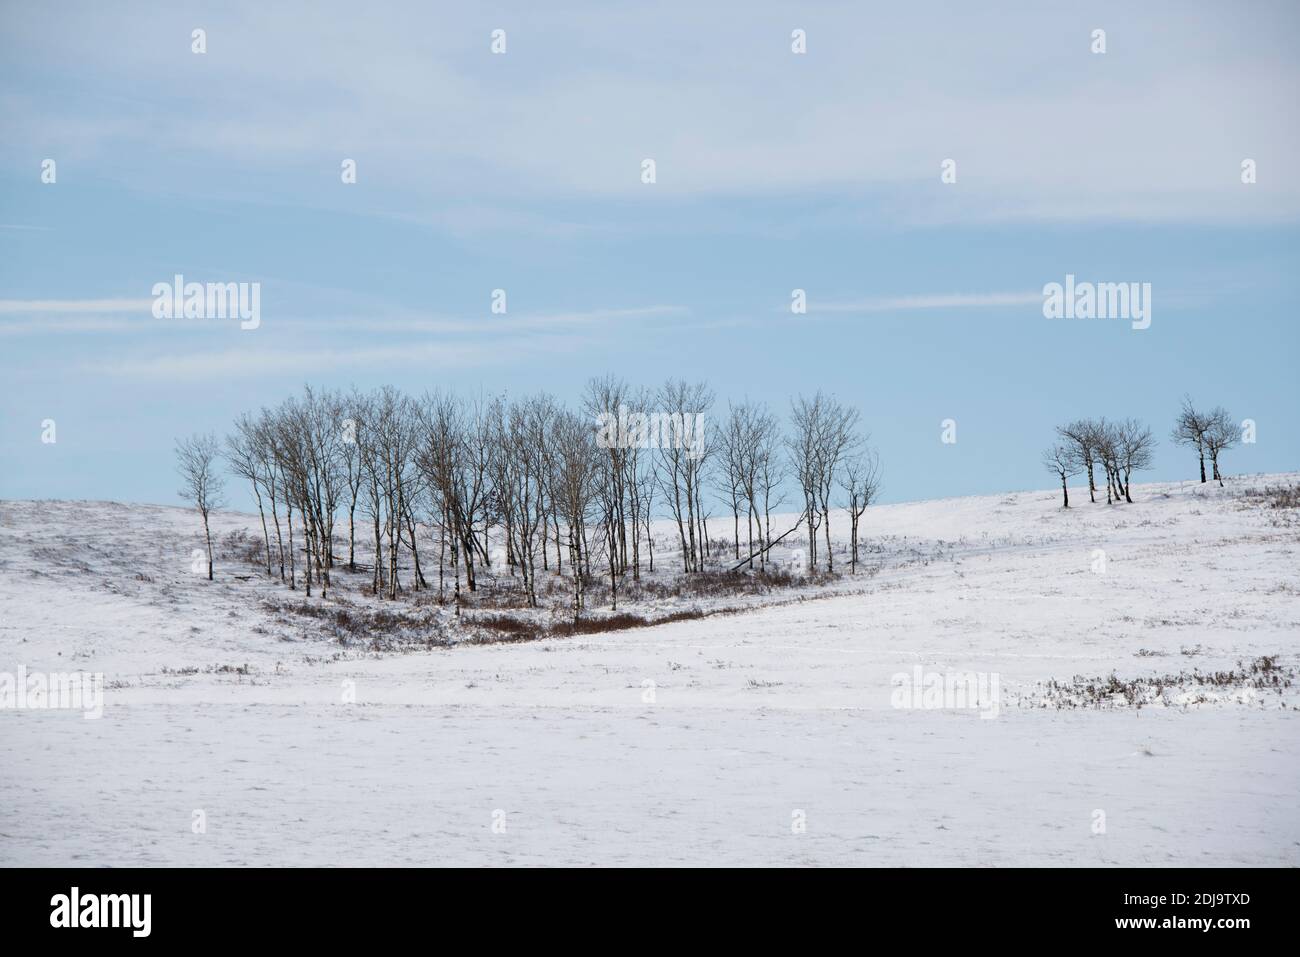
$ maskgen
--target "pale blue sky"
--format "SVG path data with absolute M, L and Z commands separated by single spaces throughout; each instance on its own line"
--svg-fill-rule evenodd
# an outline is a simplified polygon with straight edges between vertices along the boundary
M 783 412 L 792 393 L 823 388 L 860 407 L 884 462 L 887 501 L 1052 486 L 1037 461 L 1055 423 L 1079 415 L 1140 416 L 1162 437 L 1151 479 L 1191 477 L 1194 463 L 1165 439 L 1182 392 L 1258 421 L 1259 442 L 1230 453 L 1229 472 L 1300 469 L 1295 298 L 1300 251 L 1300 186 L 1295 179 L 1298 12 L 1294 4 L 939 4 L 892 10 L 852 3 L 722 4 L 481 3 L 460 11 L 420 4 L 1 4 L 0 9 L 0 430 L 0 497 L 75 497 L 175 503 L 174 437 L 215 428 L 304 384 L 547 391 L 571 400 L 588 377 L 613 371 L 636 383 L 707 376 L 721 397 L 764 399 Z M 1065 277 L 1153 284 L 1152 328 L 1115 321 L 1049 322 L 1041 314 L 1041 287 Z M 261 282 L 262 325 L 152 319 L 149 289 L 178 272 L 195 281 Z M 791 289 L 807 289 L 810 314 L 790 315 Z M 941 419 L 958 420 L 957 445 L 939 442 Z M 489 313 L 492 289 L 507 290 L 509 314 Z M 789 52 L 793 28 L 807 30 L 808 54 Z M 492 29 L 507 30 L 507 54 L 489 53 Z M 357 160 L 358 184 L 340 182 L 342 159 Z M 1257 160 L 1258 183 L 1240 183 L 1242 159 Z M 940 162 L 957 160 L 957 184 L 940 183 Z M 656 159 L 658 183 L 639 181 L 643 158 Z M 1107 53 L 1089 52 L 1092 29 L 1106 29 Z M 45 418 L 57 421 L 58 444 L 39 442 Z M 207 54 L 191 53 L 193 28 L 207 30 Z M 44 159 L 57 161 L 57 183 L 40 180 Z

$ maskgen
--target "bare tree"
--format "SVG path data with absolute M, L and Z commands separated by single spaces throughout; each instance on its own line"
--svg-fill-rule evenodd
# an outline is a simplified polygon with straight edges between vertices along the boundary
M 459 571 L 457 558 L 463 537 L 461 530 L 465 511 L 459 481 L 461 464 L 465 459 L 464 426 L 460 402 L 452 395 L 436 393 L 425 395 L 420 405 L 418 443 L 415 461 L 423 476 L 432 501 L 432 508 L 439 531 L 439 603 L 445 602 L 444 579 L 447 560 L 451 559 L 456 609 L 460 607 Z
M 554 455 L 551 460 L 553 471 L 551 481 L 557 513 L 563 521 L 567 537 L 570 571 L 573 581 L 573 613 L 575 622 L 584 608 L 584 580 L 585 530 L 595 493 L 597 474 L 608 459 L 596 445 L 594 432 L 584 420 L 567 411 L 559 414 L 553 426 Z
M 1130 418 L 1114 426 L 1113 440 L 1116 477 L 1121 487 L 1124 498 L 1127 503 L 1132 504 L 1131 489 L 1131 476 L 1133 472 L 1150 469 L 1156 443 L 1151 430 L 1136 420 Z
M 216 435 L 210 434 L 196 434 L 188 439 L 178 440 L 176 447 L 178 470 L 183 484 L 178 494 L 192 503 L 203 519 L 207 555 L 208 577 L 210 581 L 214 578 L 214 562 L 209 518 L 212 511 L 223 506 L 224 479 L 216 469 L 220 456 L 220 449 Z
M 718 431 L 718 449 L 720 456 L 720 467 L 717 473 L 718 489 L 726 497 L 733 513 L 733 560 L 739 560 L 739 518 L 741 501 L 745 498 L 746 458 L 751 455 L 747 445 L 749 438 L 749 408 L 747 404 L 736 406 L 729 404 L 728 417 Z M 750 549 L 752 552 L 752 530 L 751 526 Z
M 1106 479 L 1107 504 L 1115 504 L 1121 497 L 1121 488 L 1119 460 L 1120 450 L 1117 427 L 1103 418 L 1095 422 L 1093 438 L 1096 459 L 1103 467 Z
M 362 491 L 364 474 L 357 434 L 370 418 L 369 398 L 355 391 L 344 400 L 342 425 L 344 430 L 340 457 L 347 490 L 348 512 L 348 571 L 356 571 L 356 516 L 358 501 Z
M 1217 406 L 1207 415 L 1203 435 L 1205 449 L 1210 455 L 1212 466 L 1212 477 L 1223 487 L 1224 483 L 1219 464 L 1219 455 L 1235 446 L 1239 435 L 1235 421 L 1223 407 Z
M 540 539 L 543 547 L 546 528 L 546 503 L 544 497 L 551 439 L 557 411 L 554 401 L 544 394 L 508 404 L 495 402 L 489 412 L 496 430 L 491 471 L 494 483 L 494 498 L 499 507 L 498 518 L 505 525 L 507 545 L 519 569 L 528 602 L 531 608 L 537 605 L 536 574 L 536 555 Z
M 654 488 L 653 475 L 653 456 L 638 442 L 630 442 L 626 450 L 623 464 L 626 475 L 623 480 L 630 509 L 629 515 L 632 537 L 632 568 L 634 581 L 640 581 L 641 559 L 641 548 L 643 537 L 643 524 L 646 543 L 652 551 L 653 545 L 648 532 Z M 651 396 L 648 390 L 641 388 L 631 398 L 631 406 L 644 410 L 651 404 Z
M 1185 395 L 1171 437 L 1176 445 L 1195 448 L 1198 454 L 1201 483 L 1205 483 L 1207 479 L 1205 466 L 1206 442 L 1206 433 L 1210 424 L 1209 417 L 1195 409 L 1190 397 Z
M 766 407 L 747 402 L 734 409 L 726 431 L 730 434 L 722 443 L 727 472 L 734 473 L 739 499 L 745 503 L 747 522 L 747 550 L 750 556 L 749 567 L 753 568 L 754 534 L 757 530 L 760 546 L 764 540 L 763 519 L 772 487 L 764 481 L 771 477 L 773 462 L 779 462 L 779 423 Z M 765 564 L 766 552 L 760 550 L 760 561 Z M 739 559 L 738 532 L 736 554 Z M 730 489 L 730 478 L 726 489 Z
M 480 399 L 467 403 L 452 394 L 434 393 L 425 397 L 421 405 L 416 434 L 418 449 L 413 458 L 422 475 L 440 525 L 439 596 L 443 600 L 444 563 L 449 557 L 452 573 L 455 605 L 458 613 L 461 605 L 461 576 L 471 594 L 476 590 L 475 563 L 480 558 L 485 565 L 490 561 L 485 544 L 477 538 L 480 523 L 486 538 L 496 491 L 491 486 L 495 436 L 499 433 L 493 421 L 491 403 L 486 406 Z
M 1078 473 L 1083 468 L 1077 445 L 1065 442 L 1059 442 L 1043 453 L 1043 463 L 1047 470 L 1057 475 L 1061 483 L 1063 498 L 1063 508 L 1069 508 L 1068 485 L 1068 478 Z
M 667 503 L 677 524 L 685 572 L 703 571 L 704 566 L 704 517 L 699 512 L 699 499 L 709 458 L 709 445 L 705 425 L 715 395 L 705 382 L 690 384 L 682 380 L 669 380 L 660 389 L 657 397 L 661 410 L 656 417 L 659 427 L 655 441 L 659 455 L 657 474 Z
M 791 462 L 804 494 L 810 533 L 810 566 L 816 566 L 816 531 L 819 526 L 825 535 L 827 570 L 834 571 L 830 526 L 831 497 L 841 467 L 846 458 L 856 453 L 861 440 L 857 433 L 859 412 L 819 392 L 810 400 L 800 395 L 792 403 L 793 433 L 788 440 Z
M 646 542 L 648 557 L 648 570 L 652 575 L 654 571 L 654 552 L 653 523 L 655 496 L 660 484 L 655 459 L 648 455 L 642 458 L 643 465 L 639 465 L 635 480 L 638 488 L 639 512 Z
M 1097 490 L 1095 482 L 1095 470 L 1098 463 L 1099 453 L 1103 430 L 1092 419 L 1079 419 L 1056 429 L 1058 435 L 1068 444 L 1068 448 L 1078 465 L 1079 470 L 1086 472 L 1091 503 L 1096 503 L 1095 494 Z
M 785 502 L 785 487 L 788 477 L 787 460 L 781 451 L 785 441 L 776 417 L 765 409 L 754 433 L 755 449 L 755 472 L 754 509 L 758 508 L 758 500 L 762 502 L 763 527 L 761 536 L 763 543 L 760 559 L 761 567 L 765 568 L 768 552 L 772 546 L 771 515 L 773 509 L 780 508 Z
M 258 447 L 257 425 L 247 413 L 237 419 L 234 432 L 226 438 L 226 457 L 233 473 L 248 480 L 255 494 L 264 536 L 267 575 L 272 575 L 272 556 L 262 490 L 264 485 L 263 468 Z
M 855 574 L 859 559 L 859 527 L 861 518 L 866 509 L 877 497 L 880 487 L 880 474 L 878 457 L 873 450 L 866 450 L 847 457 L 839 478 L 840 483 L 847 497 L 846 502 L 851 524 L 850 571 Z
M 797 483 L 803 499 L 803 516 L 808 528 L 809 561 L 810 567 L 815 568 L 817 559 L 817 531 L 821 517 L 817 507 L 819 429 L 820 411 L 818 405 L 801 398 L 792 402 L 791 417 L 792 430 L 785 439 L 790 470 Z
M 273 446 L 288 511 L 290 564 L 290 588 L 296 588 L 296 572 L 292 517 L 295 509 L 300 517 L 299 527 L 303 540 L 304 575 L 303 582 L 308 596 L 312 595 L 312 528 L 309 522 L 309 476 L 306 446 L 309 422 L 296 397 L 285 401 L 273 414 Z
M 279 513 L 279 501 L 284 498 L 280 472 L 275 451 L 275 424 L 273 415 L 268 409 L 262 409 L 259 415 L 251 437 L 252 447 L 257 459 L 262 482 L 267 495 L 273 522 L 276 532 L 279 576 L 283 583 L 286 579 L 286 548 Z
M 644 410 L 628 409 L 629 390 L 625 382 L 612 375 L 589 379 L 583 408 L 595 421 L 605 423 L 605 441 L 599 443 L 609 462 L 600 472 L 602 483 L 599 492 L 606 505 L 604 512 L 605 534 L 610 544 L 611 578 L 622 574 L 629 567 L 628 550 L 628 513 L 630 509 L 629 468 L 631 454 L 636 441 L 629 441 L 625 431 L 630 415 L 642 415 Z

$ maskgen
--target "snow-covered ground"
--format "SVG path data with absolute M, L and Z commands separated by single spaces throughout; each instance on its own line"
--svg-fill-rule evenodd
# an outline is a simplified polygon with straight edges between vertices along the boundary
M 0 672 L 104 672 L 104 716 L 90 721 L 74 710 L 0 709 L 0 865 L 391 864 L 1298 865 L 1300 852 L 1300 690 L 1286 682 L 1300 664 L 1300 521 L 1293 510 L 1271 509 L 1242 492 L 1300 480 L 1290 475 L 1233 478 L 1226 489 L 1186 482 L 1135 487 L 1136 505 L 1105 507 L 1075 488 L 1069 512 L 1050 491 L 872 507 L 864 519 L 873 570 L 825 589 L 803 588 L 700 607 L 748 605 L 747 610 L 634 630 L 511 644 L 467 644 L 380 654 L 320 638 L 313 623 L 266 607 L 303 598 L 226 556 L 213 583 L 190 571 L 190 551 L 200 543 L 197 517 L 180 509 L 102 503 L 0 502 Z M 998 678 L 997 708 L 897 708 L 897 674 L 980 673 Z M 1050 692 L 1047 683 L 1114 676 L 1120 684 L 1165 674 L 1177 679 L 1137 707 L 1116 696 Z M 243 528 L 261 538 L 256 516 L 220 515 L 220 535 Z

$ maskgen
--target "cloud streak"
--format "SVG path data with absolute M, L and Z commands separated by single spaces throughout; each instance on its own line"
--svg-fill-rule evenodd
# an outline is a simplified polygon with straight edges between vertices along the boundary
M 151 314 L 153 299 L 135 299 L 117 298 L 113 299 L 0 299 L 0 314 L 21 314 L 25 315 L 40 314 L 96 313 L 138 313 Z
M 415 365 L 440 369 L 507 363 L 549 352 L 565 352 L 575 344 L 553 339 L 526 339 L 502 343 L 432 344 L 426 341 L 410 341 L 360 349 L 336 348 L 305 350 L 286 348 L 260 348 L 250 343 L 249 347 L 210 352 L 165 354 L 150 357 L 86 361 L 81 366 L 82 372 L 141 380 L 165 380 L 242 379 L 273 375 L 311 376 L 344 371 L 370 371 Z
M 1041 304 L 1043 299 L 1042 292 L 997 292 L 989 293 L 924 294 L 841 302 L 808 302 L 808 313 L 853 314 L 887 313 L 891 312 L 975 309 Z

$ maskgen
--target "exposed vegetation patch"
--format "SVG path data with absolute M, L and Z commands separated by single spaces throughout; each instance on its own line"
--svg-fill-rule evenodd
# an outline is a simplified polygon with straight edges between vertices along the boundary
M 1140 708 L 1147 706 L 1181 707 L 1232 700 L 1243 702 L 1264 701 L 1275 695 L 1282 708 L 1288 706 L 1283 693 L 1292 687 L 1296 676 L 1295 668 L 1280 665 L 1276 655 L 1259 657 L 1248 663 L 1239 661 L 1236 668 L 1225 671 L 1202 672 L 1198 669 L 1163 675 L 1122 679 L 1114 671 L 1107 677 L 1087 678 L 1075 675 L 1068 683 L 1052 680 L 1036 685 L 1034 693 L 1021 699 L 1021 704 L 1035 707 L 1065 709 L 1091 708 L 1095 709 Z
M 242 665 L 211 665 L 201 668 L 194 666 L 188 666 L 176 669 L 165 667 L 161 668 L 161 674 L 169 676 L 191 676 L 201 674 L 232 674 L 242 676 L 251 676 L 255 669 L 250 665 L 246 663 Z
M 703 618 L 710 613 L 699 609 L 687 609 L 654 616 L 622 612 L 586 615 L 577 620 L 567 619 L 546 620 L 538 617 L 497 612 L 486 613 L 465 611 L 457 618 L 452 608 L 397 606 L 378 608 L 355 604 L 340 598 L 328 604 L 283 602 L 277 599 L 265 599 L 262 605 L 285 620 L 288 614 L 318 621 L 321 635 L 344 645 L 356 645 L 375 652 L 406 650 L 413 647 L 446 647 L 457 643 L 486 644 L 530 641 L 619 631 Z M 741 609 L 717 609 L 712 614 L 731 613 Z
M 1247 505 L 1267 509 L 1272 523 L 1277 526 L 1290 526 L 1300 523 L 1300 490 L 1300 484 L 1291 484 L 1243 490 L 1240 497 Z
M 343 645 L 362 645 L 373 651 L 391 650 L 397 646 L 415 644 L 429 647 L 450 645 L 452 640 L 442 616 L 436 609 L 396 605 L 389 607 L 373 607 L 355 604 L 341 596 L 326 603 L 284 601 L 274 598 L 263 599 L 263 607 L 278 615 L 283 622 L 287 614 L 317 620 L 320 635 Z
M 547 638 L 571 637 L 649 627 L 680 621 L 701 619 L 708 616 L 700 609 L 690 609 L 652 617 L 626 613 L 616 613 L 602 616 L 582 617 L 575 621 L 570 620 L 549 622 L 530 621 L 506 615 L 475 615 L 467 623 L 486 630 L 488 635 L 476 635 L 468 639 L 469 643 L 481 644 L 486 643 L 541 640 Z
M 738 570 L 707 570 L 665 581 L 642 581 L 626 591 L 627 596 L 634 599 L 645 598 L 655 599 L 720 597 L 742 595 L 766 595 L 775 590 L 814 587 L 838 580 L 839 576 L 833 573 L 819 572 L 806 575 L 793 574 L 788 570 L 774 565 L 765 569 L 756 567 L 754 571 Z

